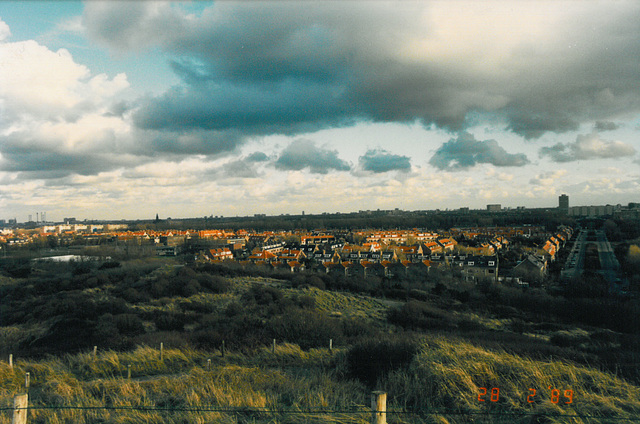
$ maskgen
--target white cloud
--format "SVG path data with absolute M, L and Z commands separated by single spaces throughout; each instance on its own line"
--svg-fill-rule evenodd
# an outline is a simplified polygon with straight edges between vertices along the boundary
M 86 79 L 90 74 L 87 68 L 74 62 L 69 52 L 63 48 L 54 52 L 30 39 L 29 41 L 0 44 L 0 53 L 7 58 L 0 70 L 0 78 L 3 83 L 0 89 L 0 94 L 10 107 L 18 112 L 42 115 L 52 115 L 76 106 L 83 99 L 80 87 L 82 79 Z
M 3 60 L 0 65 L 0 102 L 3 118 L 0 122 L 0 134 L 4 138 L 0 148 L 0 170 L 19 172 L 20 178 L 58 178 L 75 173 L 87 174 L 103 172 L 107 169 L 127 165 L 132 127 L 120 117 L 105 115 L 109 106 L 129 85 L 126 75 L 122 73 L 110 78 L 103 74 L 93 75 L 87 67 L 76 62 L 68 50 L 62 49 L 54 51 L 32 40 L 14 42 L 0 42 L 0 56 Z
M 624 142 L 603 140 L 597 132 L 587 134 L 579 134 L 574 143 L 558 143 L 550 147 L 544 147 L 540 149 L 540 156 L 549 156 L 554 162 L 566 162 L 582 160 L 606 159 L 626 157 L 635 155 L 636 149 L 632 146 Z
M 56 31 L 61 32 L 68 32 L 80 34 L 87 30 L 82 23 L 82 16 L 75 16 L 68 19 L 64 20 L 60 22 L 56 25 Z
M 65 48 L 54 52 L 32 40 L 10 43 L 0 43 L 0 57 L 4 58 L 0 71 L 0 97 L 3 101 L 6 115 L 10 118 L 17 119 L 26 115 L 38 119 L 56 119 L 82 113 L 86 110 L 91 110 L 129 86 L 126 75 L 121 73 L 111 80 L 104 74 L 93 76 L 86 66 L 76 63 L 70 53 Z
M 9 27 L 5 22 L 0 19 L 0 42 L 1 42 L 7 39 L 11 36 L 11 32 Z
M 563 169 L 564 170 L 559 170 L 540 174 L 530 180 L 530 184 L 540 186 L 547 187 L 551 186 L 556 183 L 556 181 L 564 177 L 567 173 L 567 171 Z

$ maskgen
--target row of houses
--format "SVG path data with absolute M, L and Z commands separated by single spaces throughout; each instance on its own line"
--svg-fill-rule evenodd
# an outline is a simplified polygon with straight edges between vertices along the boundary
M 417 274 L 427 273 L 430 269 L 443 266 L 460 268 L 466 279 L 476 280 L 482 278 L 497 279 L 498 269 L 498 256 L 455 255 L 450 253 L 430 253 L 424 245 L 414 246 L 396 246 L 396 248 L 383 251 L 368 251 L 356 248 L 352 245 L 347 245 L 338 250 L 307 249 L 283 249 L 277 252 L 258 250 L 247 257 L 236 261 L 243 267 L 256 266 L 277 270 L 286 270 L 292 272 L 311 271 L 335 275 L 368 277 L 373 276 L 385 277 L 406 276 L 412 273 Z M 203 259 L 208 261 L 217 262 L 234 259 L 233 252 L 228 247 L 209 249 Z
M 545 239 L 538 249 L 530 253 L 514 267 L 511 273 L 513 277 L 517 277 L 527 281 L 541 281 L 547 275 L 549 263 L 554 262 L 557 258 L 558 253 L 566 244 L 573 235 L 574 231 L 571 227 L 562 226 L 555 234 Z
M 485 227 L 468 227 L 464 228 L 460 227 L 451 228 L 449 231 L 453 237 L 457 237 L 464 238 L 468 240 L 472 240 L 477 238 L 489 236 L 492 237 L 504 237 L 512 239 L 516 237 L 523 237 L 527 238 L 538 237 L 546 235 L 547 231 L 544 226 L 526 225 L 522 225 L 518 226 L 507 226 L 501 227 L 497 226 Z
M 369 276 L 374 275 L 387 277 L 426 272 L 435 267 L 458 268 L 465 279 L 470 280 L 487 279 L 498 280 L 498 251 L 509 247 L 510 241 L 505 236 L 494 236 L 472 248 L 459 246 L 455 239 L 440 237 L 430 241 L 409 246 L 397 245 L 385 245 L 372 240 L 360 245 L 337 242 L 335 238 L 324 235 L 307 237 L 297 248 L 288 248 L 283 245 L 268 245 L 261 249 L 257 249 L 246 257 L 234 257 L 244 266 L 266 266 L 276 269 L 284 269 L 296 272 L 310 270 L 332 274 L 349 276 L 356 275 Z M 546 276 L 549 261 L 554 261 L 557 253 L 574 233 L 570 227 L 564 227 L 549 237 L 519 263 L 509 275 L 534 280 Z M 234 259 L 233 250 L 228 249 L 212 249 L 207 256 L 208 260 L 216 261 Z
M 557 254 L 561 248 L 563 248 L 568 240 L 572 237 L 573 233 L 573 229 L 569 227 L 563 227 L 559 232 L 545 240 L 541 248 L 549 257 L 552 262 L 556 260 Z
M 366 278 L 375 276 L 388 278 L 425 275 L 432 269 L 446 266 L 459 268 L 464 278 L 468 281 L 476 281 L 480 279 L 486 279 L 497 281 L 498 271 L 498 257 L 467 256 L 462 259 L 449 262 L 437 257 L 420 261 L 413 261 L 405 260 L 397 262 L 386 261 L 376 262 L 365 260 L 358 261 L 324 262 L 319 263 L 311 261 L 303 262 L 295 260 L 285 261 L 255 261 L 243 260 L 237 262 L 243 267 L 261 267 L 271 270 L 281 270 L 291 272 L 315 272 L 327 274 L 334 276 L 355 277 L 359 276 Z
M 376 243 L 367 243 L 360 245 L 336 242 L 332 244 L 302 244 L 296 248 L 285 248 L 285 243 L 272 244 L 255 249 L 246 259 L 252 262 L 264 261 L 269 262 L 281 262 L 285 260 L 293 260 L 302 261 L 309 260 L 321 263 L 330 262 L 336 263 L 345 262 L 359 262 L 366 261 L 377 263 L 384 261 L 393 262 L 404 260 L 416 262 L 435 254 L 440 254 L 453 251 L 457 244 L 454 239 L 442 238 L 438 240 L 411 246 L 401 246 L 395 245 L 387 246 L 382 250 L 383 245 Z

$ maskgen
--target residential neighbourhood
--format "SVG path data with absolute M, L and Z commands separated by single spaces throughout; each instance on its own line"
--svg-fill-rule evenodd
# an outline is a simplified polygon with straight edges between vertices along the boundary
M 437 232 L 417 228 L 388 230 L 358 229 L 350 231 L 327 229 L 258 232 L 250 229 L 164 230 L 130 230 L 126 224 L 76 224 L 45 225 L 30 230 L 4 229 L 0 235 L 0 245 L 6 250 L 34 244 L 52 248 L 64 246 L 74 249 L 94 249 L 100 246 L 111 246 L 130 249 L 137 248 L 158 256 L 192 255 L 194 262 L 234 264 L 246 268 L 256 267 L 281 271 L 323 273 L 346 277 L 357 276 L 368 278 L 418 278 L 437 268 L 454 270 L 466 281 L 516 282 L 523 285 L 541 281 L 575 230 L 566 225 L 551 233 L 542 226 L 527 225 L 480 227 L 456 227 Z

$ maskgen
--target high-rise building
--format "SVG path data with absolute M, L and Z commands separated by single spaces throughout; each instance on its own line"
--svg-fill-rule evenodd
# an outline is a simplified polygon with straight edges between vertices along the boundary
M 559 209 L 564 212 L 568 212 L 569 210 L 569 196 L 565 194 L 563 194 L 559 196 Z
M 488 204 L 487 207 L 487 211 L 493 212 L 497 212 L 501 211 L 501 204 Z

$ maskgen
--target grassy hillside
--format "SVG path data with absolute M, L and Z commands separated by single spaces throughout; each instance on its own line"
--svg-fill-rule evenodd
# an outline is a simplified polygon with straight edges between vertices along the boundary
M 0 406 L 9 406 L 24 383 L 24 372 L 31 373 L 31 406 L 63 406 L 68 409 L 34 409 L 29 422 L 52 423 L 225 423 L 366 423 L 370 391 L 380 389 L 389 393 L 390 423 L 543 422 L 608 422 L 615 417 L 625 422 L 640 414 L 637 358 L 639 347 L 640 304 L 631 300 L 569 298 L 535 289 L 526 291 L 497 285 L 475 285 L 437 274 L 421 281 L 355 280 L 311 274 L 249 274 L 243 270 L 212 266 L 182 265 L 153 260 L 118 263 L 39 264 L 27 277 L 4 277 L 0 285 L 0 356 L 5 359 L 12 352 L 18 360 L 13 370 L 0 360 Z M 162 341 L 166 347 L 162 361 L 157 348 Z M 222 358 L 220 348 L 224 340 L 228 353 Z M 276 353 L 271 352 L 271 340 L 277 339 Z M 97 344 L 97 359 L 88 353 Z M 0 422 L 11 422 L 6 411 Z M 327 350 L 331 338 L 335 350 Z M 130 366 L 132 379 L 125 379 Z M 79 406 L 99 409 L 78 410 Z
M 37 409 L 30 412 L 30 423 L 234 423 L 367 423 L 370 387 L 354 377 L 348 348 L 331 352 L 326 349 L 301 350 L 297 345 L 279 345 L 274 353 L 267 347 L 248 354 L 229 353 L 223 358 L 216 352 L 193 350 L 165 349 L 163 362 L 159 360 L 159 350 L 141 346 L 128 353 L 99 352 L 95 360 L 91 354 L 66 355 L 39 361 L 18 361 L 12 371 L 5 362 L 0 365 L 0 405 L 10 405 L 14 394 L 22 389 L 25 371 L 31 373 L 30 406 L 88 407 L 97 409 Z M 389 423 L 535 422 L 536 415 L 550 416 L 539 422 L 560 423 L 578 422 L 607 423 L 611 418 L 622 419 L 640 415 L 640 389 L 610 374 L 564 362 L 531 360 L 499 351 L 491 351 L 460 341 L 439 337 L 420 337 L 413 355 L 408 361 L 380 376 L 374 386 L 389 393 L 389 411 L 405 411 L 401 414 L 389 413 Z M 374 368 L 380 348 L 374 344 L 359 360 Z M 482 386 L 489 389 L 483 403 L 478 400 Z M 537 389 L 533 403 L 527 403 L 530 389 Z M 491 399 L 491 388 L 500 388 L 499 398 Z M 8 413 L 0 419 L 2 424 L 11 422 Z M 132 378 L 127 380 L 127 365 L 131 365 Z M 560 390 L 557 399 L 547 387 Z M 571 404 L 565 404 L 569 399 L 567 390 L 571 390 Z M 210 411 L 188 411 L 204 407 Z M 212 359 L 210 371 L 207 366 L 207 359 Z M 123 409 L 99 409 L 103 406 Z

